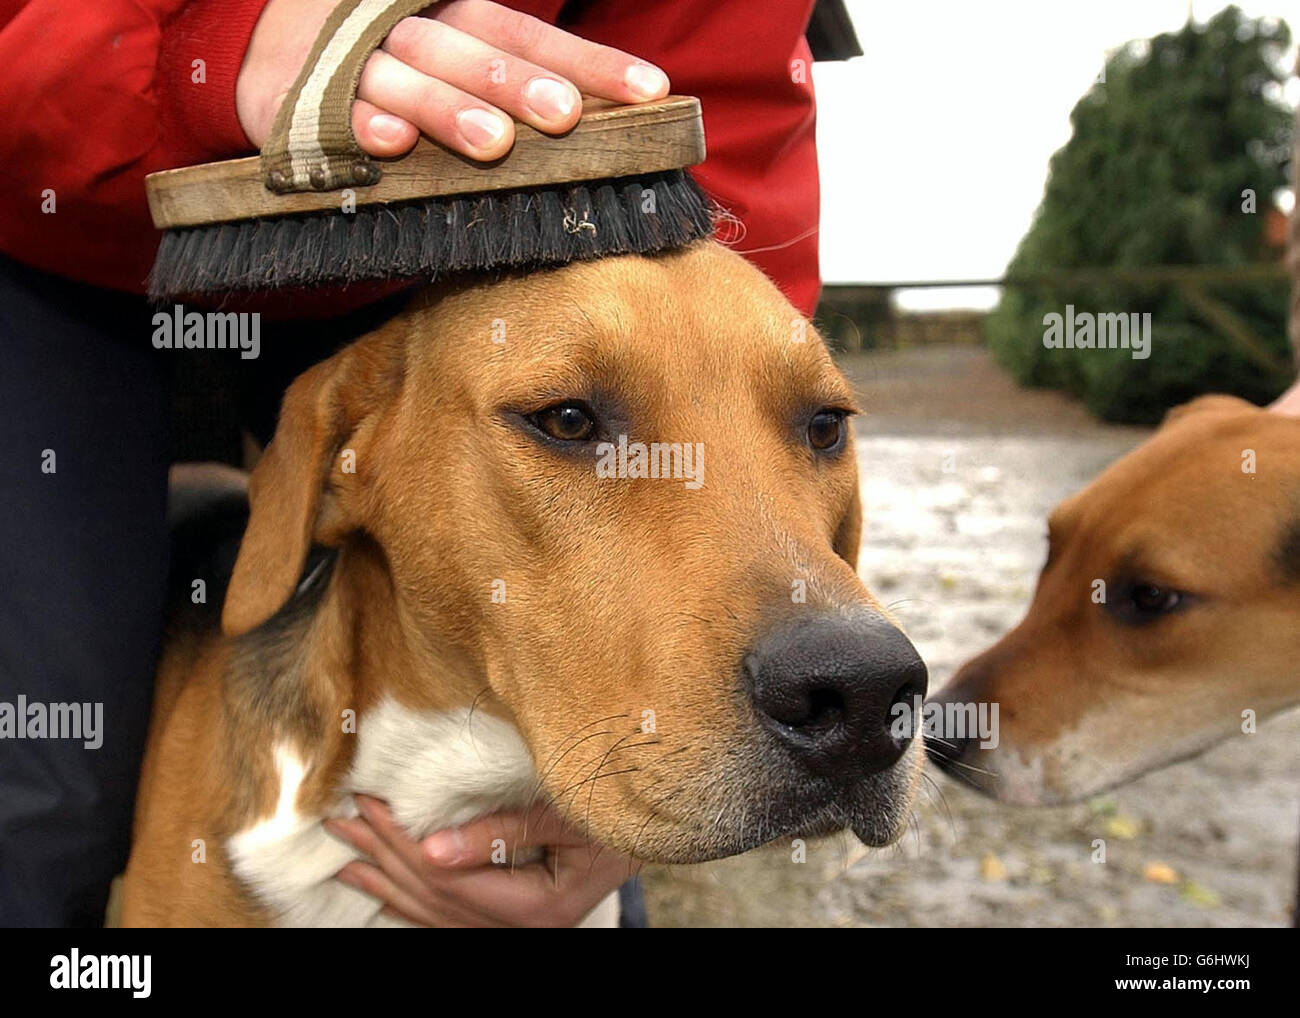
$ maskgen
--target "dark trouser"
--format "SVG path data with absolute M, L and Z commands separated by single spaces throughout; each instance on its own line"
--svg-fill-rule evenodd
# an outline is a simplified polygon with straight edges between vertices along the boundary
M 111 879 L 125 866 L 134 796 L 149 710 L 166 581 L 167 545 L 164 518 L 168 451 L 165 367 L 150 346 L 150 317 L 144 301 L 82 287 L 0 260 L 0 646 L 0 711 L 23 695 L 29 703 L 102 704 L 101 746 L 88 750 L 82 740 L 0 737 L 0 924 L 30 926 L 101 926 Z

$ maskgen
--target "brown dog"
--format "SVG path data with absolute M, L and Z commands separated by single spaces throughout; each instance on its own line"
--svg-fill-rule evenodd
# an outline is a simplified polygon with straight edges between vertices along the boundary
M 998 704 L 1000 722 L 995 747 L 948 733 L 930 749 L 937 762 L 954 776 L 1004 801 L 1034 805 L 1075 801 L 1206 749 L 1243 729 L 1243 724 L 1300 702 L 1300 419 L 1267 412 L 1234 397 L 1206 396 L 1172 412 L 1158 433 L 1052 512 L 1048 553 L 1029 612 L 1020 624 L 993 647 L 966 664 L 931 703 L 942 709 L 971 704 Z
M 887 844 L 900 834 L 919 775 L 919 748 L 889 734 L 889 707 L 924 691 L 925 667 L 855 574 L 860 512 L 856 462 L 846 421 L 853 396 L 819 339 L 762 273 L 719 245 L 706 241 L 669 256 L 619 258 L 423 294 L 404 314 L 298 378 L 287 394 L 275 438 L 251 478 L 251 515 L 225 599 L 221 628 L 172 637 L 163 663 L 124 896 L 127 924 L 380 924 L 379 903 L 331 878 L 355 853 L 322 831 L 322 817 L 350 814 L 352 792 L 378 795 L 416 836 L 542 795 L 599 841 L 644 861 L 695 862 L 744 851 L 782 837 L 852 828 L 868 844 Z M 313 544 L 335 550 L 302 578 Z

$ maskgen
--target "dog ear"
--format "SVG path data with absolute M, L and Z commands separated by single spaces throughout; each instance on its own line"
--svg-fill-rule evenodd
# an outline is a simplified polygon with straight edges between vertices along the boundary
M 833 550 L 856 571 L 858 563 L 862 516 L 861 500 L 857 477 L 855 471 L 853 491 L 847 508 L 840 520 L 833 539 Z
M 389 404 L 401 380 L 400 343 L 386 341 L 382 335 L 371 335 L 300 375 L 286 391 L 274 436 L 249 480 L 250 515 L 223 605 L 222 628 L 225 635 L 240 636 L 265 622 L 284 606 L 294 592 L 313 540 L 335 545 L 360 524 L 343 504 L 346 491 L 356 485 L 355 463 L 365 458 L 359 446 L 365 421 Z M 347 445 L 351 454 L 350 471 L 341 459 Z
M 1238 397 L 1221 394 L 1210 394 L 1201 396 L 1187 403 L 1174 407 L 1167 412 L 1161 423 L 1162 427 L 1189 416 L 1210 413 L 1220 413 L 1239 412 L 1247 410 L 1260 410 L 1258 406 Z

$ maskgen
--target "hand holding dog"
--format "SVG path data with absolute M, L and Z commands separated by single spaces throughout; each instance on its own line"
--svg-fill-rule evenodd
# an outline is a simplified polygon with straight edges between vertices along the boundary
M 389 911 L 412 923 L 440 927 L 551 927 L 576 925 L 602 900 L 635 872 L 635 861 L 593 843 L 561 822 L 550 807 L 540 806 L 529 813 L 499 813 L 433 835 L 418 843 L 398 826 L 382 800 L 357 795 L 360 818 L 326 821 L 326 829 L 361 851 L 374 862 L 353 861 L 339 873 L 338 879 L 385 902 Z M 506 846 L 506 862 L 493 862 L 493 843 L 499 838 Z M 510 865 L 513 859 L 532 859 L 535 849 L 545 849 L 544 860 Z
M 618 50 L 587 41 L 527 15 L 486 0 L 457 0 L 431 6 L 423 16 L 402 20 L 366 64 L 352 112 L 353 133 L 363 149 L 376 157 L 394 157 L 409 151 L 421 132 L 471 159 L 490 160 L 506 155 L 515 141 L 512 116 L 541 131 L 558 135 L 572 128 L 580 117 L 582 93 L 627 104 L 659 98 L 669 93 L 668 77 L 658 68 Z M 236 104 L 239 121 L 250 141 L 260 147 L 269 133 L 277 112 L 309 53 L 336 0 L 270 0 L 255 28 L 236 83 Z
M 1272 411 L 1288 416 L 1300 416 L 1300 380 L 1297 380 L 1267 408 Z

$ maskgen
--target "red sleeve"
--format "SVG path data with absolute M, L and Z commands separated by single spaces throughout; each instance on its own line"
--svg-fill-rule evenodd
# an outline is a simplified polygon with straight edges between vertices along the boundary
M 104 286 L 141 292 L 158 243 L 145 200 L 143 177 L 152 171 L 242 155 L 251 149 L 235 118 L 234 84 L 249 39 L 266 0 L 108 0 L 72 4 L 54 0 L 0 0 L 0 105 L 7 113 L 0 135 L 0 182 L 8 206 L 0 221 L 0 251 L 45 270 Z M 656 63 L 669 72 L 675 91 L 701 97 L 710 156 L 696 176 L 709 192 L 736 216 L 744 233 L 733 245 L 772 277 L 798 307 L 811 314 L 820 287 L 817 262 L 818 192 L 810 60 L 803 36 L 813 0 L 770 0 L 759 19 L 748 0 L 676 0 L 648 5 L 615 3 L 563 5 L 559 0 L 517 0 L 513 6 Z M 203 60 L 202 81 L 195 81 L 194 60 Z
M 250 147 L 235 117 L 234 85 L 245 48 L 266 0 L 107 0 L 70 4 L 56 0 L 29 0 L 25 4 L 6 2 L 0 9 L 0 107 L 6 111 L 0 134 L 0 187 L 4 188 L 6 210 L 0 218 L 0 251 L 45 270 L 103 286 L 141 292 L 158 243 L 144 199 L 143 176 L 152 171 L 245 154 Z
M 573 20 L 560 19 L 562 27 L 586 38 L 629 51 L 662 67 L 670 76 L 673 92 L 700 97 L 706 129 L 707 161 L 693 172 L 704 189 L 740 220 L 729 239 L 733 248 L 764 270 L 805 314 L 812 315 L 820 290 L 818 251 L 819 183 L 815 142 L 815 103 L 811 75 L 811 57 L 804 38 L 813 0 L 770 0 L 758 6 L 750 0 L 675 0 L 648 4 L 586 3 L 575 5 Z

